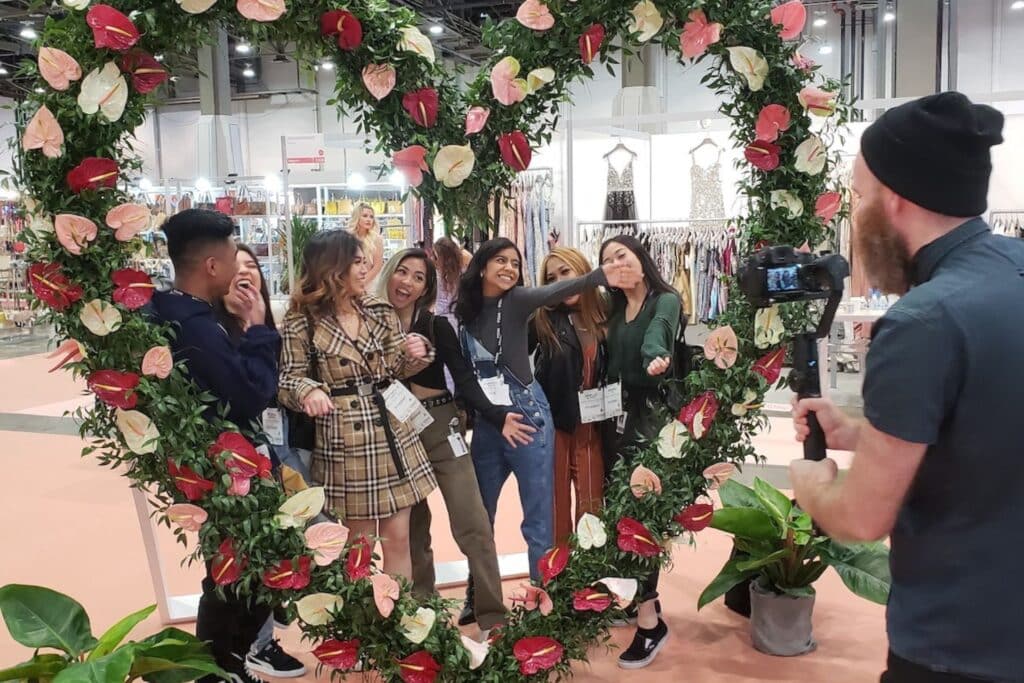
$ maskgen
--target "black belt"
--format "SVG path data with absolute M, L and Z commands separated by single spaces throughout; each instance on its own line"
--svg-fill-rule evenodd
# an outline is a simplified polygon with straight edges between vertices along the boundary
M 421 399 L 421 403 L 427 410 L 451 403 L 455 399 L 449 392 L 445 392 L 445 394 L 436 397 L 424 399 Z
M 361 397 L 371 397 L 375 392 L 379 393 L 385 389 L 392 383 L 389 379 L 378 383 L 366 383 L 335 388 L 330 389 L 330 396 L 334 397 L 355 395 Z
M 379 413 L 392 459 L 400 478 L 405 479 L 408 475 L 404 460 L 400 451 L 396 437 L 391 426 L 389 415 L 382 392 L 391 384 L 390 379 L 376 383 L 366 383 L 331 389 L 330 395 L 334 397 L 343 396 L 358 396 L 362 398 L 371 398 Z

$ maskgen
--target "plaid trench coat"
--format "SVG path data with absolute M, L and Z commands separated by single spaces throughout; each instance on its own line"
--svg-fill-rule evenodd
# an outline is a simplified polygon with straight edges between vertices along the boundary
M 372 396 L 345 395 L 332 398 L 335 409 L 331 414 L 316 419 L 316 446 L 313 453 L 311 473 L 314 480 L 324 484 L 328 508 L 343 518 L 362 520 L 386 518 L 423 500 L 437 485 L 433 470 L 419 438 L 407 424 L 400 422 L 376 404 Z M 284 319 L 281 331 L 283 343 L 280 368 L 279 397 L 281 404 L 301 412 L 303 399 L 316 387 L 327 391 L 371 382 L 375 384 L 412 376 L 432 362 L 435 352 L 431 349 L 427 360 L 414 361 L 405 357 L 403 342 L 406 336 L 392 307 L 377 297 L 365 296 L 359 301 L 364 323 L 354 345 L 345 335 L 334 317 L 315 318 L 313 340 L 316 349 L 319 381 L 310 379 L 307 320 L 301 312 L 290 312 Z M 391 450 L 384 425 L 385 418 L 390 422 L 398 452 Z

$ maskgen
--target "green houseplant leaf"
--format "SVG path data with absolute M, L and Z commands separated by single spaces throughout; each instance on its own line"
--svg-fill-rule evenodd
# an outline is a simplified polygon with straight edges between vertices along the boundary
M 876 543 L 852 546 L 844 546 L 834 542 L 822 546 L 822 558 L 836 570 L 846 586 L 855 594 L 878 604 L 887 604 L 891 583 L 888 551 L 882 543 Z
M 757 570 L 742 571 L 738 567 L 740 560 L 730 559 L 715 578 L 705 589 L 700 596 L 698 602 L 698 610 L 722 596 L 735 586 L 757 574 Z
M 769 541 L 780 539 L 780 530 L 769 515 L 761 510 L 742 508 L 723 508 L 715 512 L 710 526 L 745 539 Z
M 783 527 L 786 523 L 792 509 L 792 504 L 788 498 L 775 488 L 766 482 L 759 478 L 755 478 L 753 490 L 757 498 L 765 507 L 775 520 Z
M 24 646 L 32 648 L 54 648 L 75 656 L 79 655 L 95 646 L 97 642 L 92 634 L 89 619 L 83 607 L 70 597 L 47 588 L 27 585 L 10 584 L 0 588 L 0 612 L 13 639 Z
M 720 498 L 724 508 L 744 508 L 759 509 L 768 512 L 756 495 L 754 490 L 731 479 L 721 484 L 719 491 Z
M 0 681 L 25 680 L 35 679 L 40 680 L 50 680 L 68 665 L 68 661 L 63 656 L 51 653 L 46 654 L 38 654 L 28 661 L 4 670 L 0 670 Z
M 62 671 L 53 679 L 53 683 L 123 683 L 127 680 L 135 654 L 132 646 L 126 646 L 109 655 L 95 659 L 73 664 Z
M 131 631 L 135 627 L 156 610 L 156 604 L 150 606 L 123 618 L 104 633 L 89 656 L 89 660 L 100 658 L 111 652 L 120 645 L 123 640 Z

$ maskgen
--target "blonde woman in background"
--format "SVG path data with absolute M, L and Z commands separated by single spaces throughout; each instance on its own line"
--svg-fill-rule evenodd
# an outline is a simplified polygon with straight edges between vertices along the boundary
M 383 254 L 384 248 L 383 238 L 377 221 L 374 209 L 368 204 L 364 202 L 357 202 L 355 206 L 345 228 L 362 242 L 364 256 L 368 263 L 369 268 L 366 281 L 368 291 L 374 291 L 376 284 L 376 279 L 384 264 Z

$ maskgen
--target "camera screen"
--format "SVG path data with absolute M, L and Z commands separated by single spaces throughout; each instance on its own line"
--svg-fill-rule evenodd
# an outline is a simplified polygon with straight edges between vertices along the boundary
M 777 293 L 797 291 L 800 287 L 798 276 L 799 265 L 788 266 L 769 268 L 766 273 L 766 283 L 768 292 L 773 294 Z

